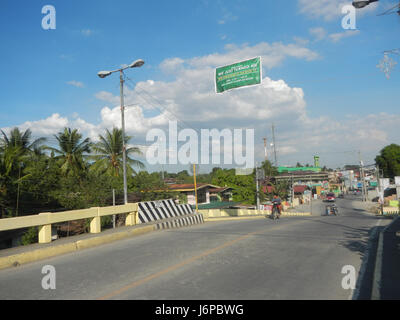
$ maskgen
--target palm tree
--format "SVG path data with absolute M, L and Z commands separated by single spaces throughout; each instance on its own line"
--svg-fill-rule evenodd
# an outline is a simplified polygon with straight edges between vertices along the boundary
M 10 132 L 8 137 L 3 130 L 0 130 L 3 137 L 0 138 L 0 152 L 5 152 L 8 148 L 8 150 L 12 149 L 15 151 L 11 152 L 17 157 L 23 157 L 29 154 L 36 152 L 40 152 L 44 147 L 40 145 L 47 139 L 41 138 L 36 139 L 31 143 L 31 137 L 32 133 L 30 129 L 25 130 L 25 132 L 20 131 L 19 128 L 15 127 Z
M 111 133 L 107 128 L 106 131 L 105 136 L 99 135 L 99 142 L 93 145 L 93 151 L 97 154 L 91 157 L 95 162 L 91 169 L 111 176 L 118 177 L 121 175 L 123 168 L 123 157 L 122 129 L 114 128 Z M 135 154 L 142 155 L 142 153 L 138 147 L 131 147 L 126 149 L 127 173 L 129 175 L 136 173 L 132 167 L 144 168 L 145 166 L 141 161 L 133 159 L 128 156 Z M 125 146 L 132 137 L 128 136 L 125 136 Z
M 61 172 L 66 175 L 71 174 L 78 174 L 83 172 L 86 168 L 84 160 L 85 153 L 90 153 L 90 148 L 91 144 L 89 138 L 87 138 L 82 141 L 82 136 L 77 129 L 65 128 L 64 127 L 64 131 L 54 135 L 57 140 L 59 145 L 59 149 L 51 147 L 47 147 L 45 148 L 54 152 L 56 156 L 55 158 L 58 159 L 61 166 Z
M 46 139 L 42 137 L 31 142 L 31 136 L 32 134 L 30 129 L 28 129 L 23 132 L 16 127 L 10 131 L 9 136 L 2 130 L 0 130 L 2 135 L 0 139 L 0 196 L 6 196 L 7 199 L 11 196 L 6 194 L 9 188 L 12 188 L 12 184 L 17 184 L 16 209 L 16 215 L 18 215 L 18 211 L 20 183 L 25 179 L 29 178 L 29 174 L 25 175 L 22 172 L 30 162 L 29 157 L 36 153 L 40 153 L 43 148 L 41 145 Z

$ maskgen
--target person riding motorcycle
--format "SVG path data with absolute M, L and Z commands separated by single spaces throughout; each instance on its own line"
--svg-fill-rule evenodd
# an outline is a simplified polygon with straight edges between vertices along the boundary
M 281 200 L 277 194 L 275 194 L 272 200 L 273 206 L 276 206 L 278 210 L 278 214 L 280 217 L 282 208 Z

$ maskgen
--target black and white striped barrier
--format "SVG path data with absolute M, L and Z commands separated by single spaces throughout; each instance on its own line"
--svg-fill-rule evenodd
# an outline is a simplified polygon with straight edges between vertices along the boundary
M 198 224 L 200 224 L 204 223 L 204 219 L 202 214 L 196 214 L 192 215 L 179 218 L 169 221 L 161 222 L 156 224 L 155 227 L 156 230 L 165 229 L 170 229 L 183 227 Z
M 178 205 L 171 199 L 166 200 L 152 201 L 138 203 L 138 211 L 139 223 L 147 223 L 156 222 L 155 227 L 154 225 L 155 230 L 178 228 L 198 224 L 204 223 L 204 219 L 203 214 L 201 214 L 194 212 L 191 206 L 187 204 Z
M 148 223 L 160 220 L 181 217 L 188 215 L 193 215 L 195 213 L 189 204 L 178 205 L 171 199 L 166 200 L 153 201 L 141 202 L 138 203 L 138 211 L 139 223 Z

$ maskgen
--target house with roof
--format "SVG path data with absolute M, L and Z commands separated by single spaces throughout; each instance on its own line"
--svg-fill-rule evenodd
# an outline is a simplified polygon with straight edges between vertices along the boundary
M 212 194 L 214 197 L 220 187 L 211 184 L 201 183 L 197 183 L 196 186 L 198 204 L 207 204 L 211 202 L 210 195 L 210 190 L 213 190 Z M 177 192 L 181 193 L 185 195 L 187 199 L 187 203 L 191 205 L 196 205 L 195 193 L 195 189 L 194 184 L 169 184 L 167 186 L 169 191 Z

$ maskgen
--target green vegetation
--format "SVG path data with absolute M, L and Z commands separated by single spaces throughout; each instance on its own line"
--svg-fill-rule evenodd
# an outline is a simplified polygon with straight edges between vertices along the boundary
M 105 135 L 99 137 L 99 143 L 93 144 L 89 138 L 83 138 L 77 129 L 66 128 L 54 136 L 57 142 L 57 146 L 47 146 L 44 138 L 33 140 L 29 129 L 23 132 L 17 128 L 13 128 L 8 135 L 2 131 L 0 137 L 0 218 L 39 213 L 45 211 L 88 208 L 94 206 L 103 206 L 110 203 L 112 199 L 112 189 L 122 190 L 123 183 L 121 174 L 122 150 L 122 134 L 120 129 L 106 130 Z M 144 166 L 140 161 L 133 159 L 132 155 L 141 153 L 137 148 L 127 148 L 128 173 L 135 173 L 133 167 L 143 168 Z M 128 175 L 128 184 L 133 184 L 133 175 Z M 131 137 L 126 137 L 124 142 L 128 143 Z
M 400 176 L 400 145 L 395 144 L 391 144 L 383 148 L 380 153 L 375 159 L 376 164 L 383 170 L 384 176 L 392 179 L 396 176 Z
M 0 218 L 4 218 L 50 211 L 80 209 L 96 206 L 103 206 L 112 204 L 112 189 L 116 190 L 117 204 L 121 203 L 123 185 L 122 176 L 122 133 L 120 129 L 105 130 L 104 134 L 100 135 L 97 143 L 91 142 L 89 138 L 84 138 L 77 129 L 67 128 L 55 135 L 56 145 L 49 146 L 44 138 L 33 140 L 31 130 L 22 131 L 15 127 L 7 134 L 1 130 L 0 141 Z M 136 171 L 145 167 L 143 163 L 133 157 L 142 154 L 137 147 L 127 148 L 127 174 L 128 190 L 134 197 L 136 201 L 141 201 L 171 198 L 179 199 L 183 203 L 187 202 L 186 197 L 178 192 L 170 192 L 161 177 L 179 184 L 193 184 L 193 177 L 186 169 L 177 173 Z M 255 173 L 248 175 L 236 175 L 234 169 L 213 168 L 210 173 L 197 175 L 197 182 L 233 188 L 233 201 L 254 205 L 256 201 Z M 265 160 L 262 164 L 266 177 L 276 175 L 278 169 Z M 287 185 L 274 185 L 274 189 L 283 199 L 286 195 Z M 29 243 L 36 234 L 33 229 L 27 232 L 24 242 Z M 273 195 L 260 192 L 259 197 L 263 200 Z M 129 143 L 132 137 L 125 136 L 125 144 Z M 109 224 L 105 219 L 102 223 Z

